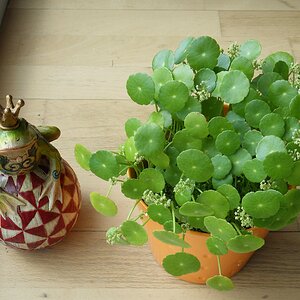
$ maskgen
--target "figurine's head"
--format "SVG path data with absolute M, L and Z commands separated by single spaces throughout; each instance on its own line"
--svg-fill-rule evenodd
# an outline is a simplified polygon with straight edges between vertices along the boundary
M 7 174 L 18 174 L 27 172 L 34 167 L 35 163 L 37 160 L 37 135 L 34 129 L 25 119 L 19 118 L 19 113 L 22 106 L 24 106 L 24 100 L 19 100 L 14 106 L 11 96 L 6 96 L 6 107 L 4 108 L 0 105 L 0 171 Z

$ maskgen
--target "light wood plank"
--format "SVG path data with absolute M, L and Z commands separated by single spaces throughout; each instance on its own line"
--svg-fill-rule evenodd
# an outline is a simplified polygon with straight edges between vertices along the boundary
M 3 24 L 3 30 L 15 34 L 47 34 L 66 35 L 70 34 L 77 35 L 88 35 L 93 36 L 97 35 L 112 36 L 118 35 L 125 36 L 146 36 L 150 37 L 155 36 L 169 36 L 174 34 L 182 36 L 196 35 L 203 34 L 216 36 L 220 36 L 220 31 L 218 13 L 214 11 L 175 11 L 171 13 L 167 11 L 131 11 L 113 10 L 109 11 L 93 10 L 85 11 L 87 10 L 32 10 L 8 9 Z M 16 22 L 9 22 L 9 20 L 19 20 Z M 188 24 L 185 20 L 189 20 Z
M 300 4 L 298 0 L 263 0 L 265 1 L 257 0 L 229 0 L 225 1 L 221 0 L 191 0 L 187 1 L 177 0 L 164 0 L 166 1 L 154 0 L 150 1 L 144 0 L 117 0 L 119 1 L 112 0 L 110 1 L 100 0 L 78 1 L 70 0 L 65 1 L 57 0 L 12 0 L 10 6 L 12 8 L 39 9 L 76 9 L 80 10 L 87 9 L 98 9 L 102 10 L 109 9 L 125 9 L 132 10 L 136 9 L 147 10 L 162 10 L 166 9 L 171 10 L 253 10 L 254 7 L 257 10 L 291 10 L 300 9 Z
M 60 66 L 33 66 L 29 67 L 23 66 L 0 66 L 0 89 L 3 94 L 11 93 L 17 97 L 22 97 L 26 99 L 32 98 L 39 99 L 127 99 L 126 88 L 126 82 L 130 74 L 140 72 L 149 73 L 150 68 L 132 67 L 121 68 L 82 66 L 72 66 L 68 67 Z
M 44 290 L 44 292 L 54 289 L 71 289 L 75 288 L 84 290 L 89 289 L 132 289 L 173 289 L 184 290 L 193 294 L 198 293 L 200 300 L 204 295 L 206 299 L 215 299 L 216 295 L 221 295 L 202 286 L 190 284 L 179 280 L 169 275 L 160 267 L 156 264 L 148 247 L 112 247 L 106 244 L 103 234 L 96 232 L 73 232 L 64 242 L 51 249 L 35 252 L 24 252 L 0 247 L 0 255 L 7 258 L 1 261 L 1 269 L 6 271 L 0 283 L 1 291 L 14 289 L 17 284 L 19 292 L 27 288 Z M 237 289 L 230 297 L 242 292 L 244 296 L 242 299 L 258 299 L 267 294 L 273 300 L 283 289 L 288 296 L 290 290 L 292 295 L 300 291 L 300 261 L 294 258 L 300 256 L 300 233 L 271 233 L 267 239 L 266 245 L 256 253 L 246 267 L 234 277 Z M 224 298 L 231 295 L 230 294 L 224 294 Z
M 149 67 L 155 54 L 159 51 L 165 49 L 170 49 L 174 51 L 185 37 L 181 36 L 155 37 L 151 38 L 147 37 L 127 36 L 129 37 L 115 36 L 99 36 L 49 35 L 20 35 L 7 33 L 0 34 L 0 39 L 5 41 L 0 50 L 0 65 L 5 66 L 38 66 L 42 65 L 63 66 L 134 66 Z M 261 57 L 264 57 L 274 51 L 291 51 L 291 47 L 287 38 L 283 38 L 279 40 L 275 37 L 264 37 L 260 39 L 263 49 Z M 228 38 L 218 37 L 217 40 L 221 47 L 225 49 L 233 42 L 243 43 L 245 41 L 244 37 L 237 38 L 233 36 Z
M 232 36 L 247 38 L 255 37 L 258 38 L 266 36 L 276 36 L 279 40 L 283 38 L 297 36 L 299 35 L 300 17 L 300 12 L 296 11 L 288 12 L 284 11 L 280 12 L 272 11 L 263 12 L 257 11 L 221 11 L 219 14 L 223 37 Z
M 295 57 L 298 62 L 300 61 L 300 37 L 295 37 L 297 38 L 291 38 L 290 41 L 293 53 Z

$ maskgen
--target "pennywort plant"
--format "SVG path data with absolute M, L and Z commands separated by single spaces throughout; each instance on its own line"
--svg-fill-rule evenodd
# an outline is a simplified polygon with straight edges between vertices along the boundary
M 277 231 L 294 221 L 300 211 L 300 191 L 292 187 L 300 184 L 300 67 L 288 52 L 276 52 L 260 60 L 261 47 L 258 41 L 250 40 L 240 45 L 236 43 L 230 46 L 226 53 L 212 37 L 204 36 L 184 39 L 175 51 L 163 50 L 156 54 L 152 62 L 152 74 L 137 73 L 129 76 L 126 86 L 129 97 L 139 105 L 150 105 L 154 109 L 145 122 L 131 117 L 125 124 L 127 139 L 118 151 L 101 150 L 92 153 L 80 144 L 75 146 L 76 159 L 82 167 L 110 183 L 109 191 L 104 196 L 92 191 L 90 198 L 95 209 L 106 216 L 113 216 L 118 212 L 115 203 L 109 198 L 111 187 L 120 182 L 123 194 L 134 203 L 126 219 L 120 226 L 111 228 L 107 231 L 107 240 L 109 244 L 144 245 L 148 238 L 144 228 L 147 218 L 140 225 L 139 220 L 145 213 L 133 217 L 133 211 L 141 200 L 148 206 L 146 217 L 162 225 L 164 230 L 154 232 L 154 237 L 165 243 L 178 246 L 178 253 L 166 256 L 162 265 L 168 273 L 177 276 L 197 271 L 201 268 L 201 262 L 193 255 L 184 251 L 191 246 L 184 239 L 186 231 L 191 230 L 210 233 L 207 243 L 208 250 L 217 257 L 220 274 L 208 279 L 207 284 L 215 289 L 228 290 L 233 287 L 232 281 L 223 275 L 219 258 L 230 250 L 239 253 L 251 252 L 264 246 L 264 240 L 252 234 L 251 228 L 255 226 Z

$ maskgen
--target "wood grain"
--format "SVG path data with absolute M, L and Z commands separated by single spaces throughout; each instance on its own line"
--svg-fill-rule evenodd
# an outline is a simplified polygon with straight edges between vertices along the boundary
M 152 57 L 161 49 L 175 49 L 181 40 L 187 36 L 212 35 L 224 49 L 233 41 L 242 42 L 249 38 L 259 39 L 263 47 L 262 57 L 278 50 L 291 52 L 300 60 L 300 39 L 299 28 L 300 0 L 190 0 L 149 0 L 11 0 L 0 33 L 0 102 L 8 92 L 27 101 L 22 114 L 32 124 L 56 125 L 61 128 L 62 135 L 54 144 L 76 172 L 81 183 L 83 198 L 82 209 L 76 226 L 66 240 L 52 249 L 36 252 L 20 252 L 0 246 L 0 261 L 2 276 L 0 283 L 0 299 L 12 299 L 16 300 L 43 299 L 130 299 L 218 299 L 229 300 L 285 299 L 298 300 L 300 292 L 300 219 L 280 232 L 271 233 L 267 239 L 265 247 L 256 253 L 244 270 L 233 278 L 237 288 L 231 293 L 219 293 L 202 286 L 182 282 L 167 274 L 155 263 L 148 247 L 111 247 L 105 243 L 105 232 L 109 227 L 119 225 L 128 212 L 132 204 L 131 200 L 125 198 L 117 186 L 112 192 L 112 197 L 119 205 L 119 214 L 113 218 L 102 217 L 93 210 L 89 202 L 90 191 L 106 192 L 108 184 L 80 168 L 75 161 L 73 153 L 75 143 L 84 144 L 93 151 L 100 149 L 116 149 L 125 139 L 123 124 L 130 116 L 146 121 L 150 108 L 137 105 L 129 101 L 125 86 L 128 75 L 138 72 L 150 73 Z

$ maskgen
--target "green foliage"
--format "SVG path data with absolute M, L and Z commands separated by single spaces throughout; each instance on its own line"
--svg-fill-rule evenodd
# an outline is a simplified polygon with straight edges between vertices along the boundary
M 117 151 L 100 150 L 93 153 L 80 144 L 75 145 L 75 158 L 82 168 L 109 182 L 110 188 L 106 196 L 91 192 L 91 203 L 98 212 L 111 217 L 117 213 L 117 208 L 109 195 L 112 187 L 120 182 L 121 190 L 125 197 L 135 200 L 126 220 L 118 227 L 109 228 L 106 239 L 110 244 L 133 245 L 144 245 L 148 238 L 144 228 L 149 220 L 157 222 L 163 226 L 163 230 L 154 232 L 154 236 L 162 242 L 183 249 L 178 253 L 167 256 L 162 265 L 171 275 L 178 276 L 199 270 L 200 262 L 192 255 L 183 251 L 191 246 L 184 240 L 187 230 L 207 232 L 212 236 L 207 241 L 208 250 L 217 257 L 219 268 L 219 274 L 209 279 L 206 284 L 218 290 L 228 290 L 233 288 L 232 280 L 222 275 L 219 256 L 227 254 L 228 249 L 240 253 L 252 252 L 263 246 L 264 241 L 254 236 L 247 229 L 256 226 L 272 230 L 279 230 L 294 221 L 300 212 L 300 191 L 291 188 L 300 184 L 300 104 L 299 91 L 300 66 L 294 62 L 293 56 L 285 52 L 276 52 L 260 60 L 261 46 L 258 41 L 249 40 L 239 45 L 235 43 L 227 50 L 221 50 L 217 42 L 212 37 L 204 36 L 197 38 L 189 37 L 183 40 L 174 52 L 168 49 L 157 52 L 152 61 L 152 74 L 137 73 L 129 76 L 126 85 L 128 95 L 136 103 L 154 108 L 149 115 L 140 120 L 133 116 L 125 122 L 126 139 Z M 148 206 L 148 211 L 133 216 L 134 209 L 142 199 Z M 140 218 L 144 223 L 138 224 Z

